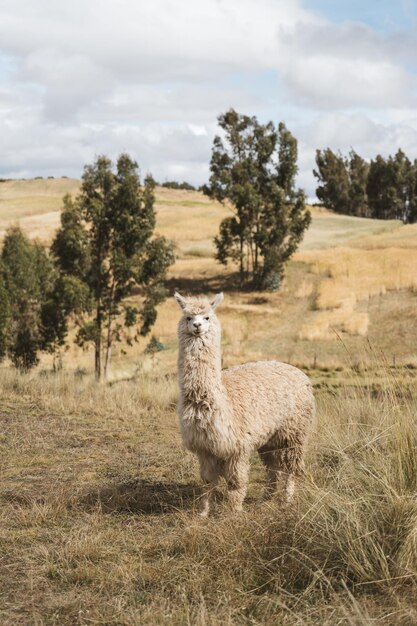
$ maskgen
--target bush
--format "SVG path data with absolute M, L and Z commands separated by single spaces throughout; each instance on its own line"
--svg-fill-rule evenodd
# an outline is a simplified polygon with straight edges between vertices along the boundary
M 162 187 L 167 188 L 178 190 L 196 191 L 195 187 L 187 182 L 183 181 L 184 182 L 180 183 L 176 181 L 167 181 L 161 184 Z

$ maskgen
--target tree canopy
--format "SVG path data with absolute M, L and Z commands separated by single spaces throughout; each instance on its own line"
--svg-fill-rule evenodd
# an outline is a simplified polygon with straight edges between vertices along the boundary
M 316 155 L 317 170 L 312 171 L 320 183 L 315 191 L 318 199 L 328 208 L 338 213 L 348 214 L 363 217 L 371 217 L 379 219 L 398 219 L 406 223 L 417 222 L 417 160 L 412 163 L 400 148 L 394 156 L 386 158 L 378 155 L 368 163 L 352 150 L 347 158 L 340 154 L 336 154 L 328 147 L 324 150 L 317 150 Z
M 142 187 L 137 163 L 127 154 L 121 154 L 115 167 L 107 157 L 99 156 L 94 163 L 85 167 L 80 193 L 75 199 L 65 198 L 60 227 L 52 245 L 52 251 L 59 269 L 67 278 L 72 278 L 71 291 L 74 295 L 73 305 L 88 314 L 93 312 L 93 317 L 86 315 L 79 325 L 77 340 L 80 345 L 91 341 L 95 347 L 95 376 L 100 379 L 102 372 L 102 352 L 105 347 L 105 374 L 108 375 L 112 343 L 122 338 L 122 328 L 136 326 L 139 320 L 138 334 L 147 334 L 156 320 L 156 307 L 165 297 L 164 281 L 167 269 L 174 259 L 172 246 L 165 238 L 155 236 L 154 182 L 151 176 L 147 176 Z M 140 289 L 143 297 L 142 308 L 127 305 L 124 301 L 132 292 L 135 287 Z
M 367 216 L 369 212 L 366 187 L 369 165 L 353 149 L 346 158 L 340 153 L 336 154 L 329 148 L 324 150 L 316 150 L 316 158 L 317 170 L 313 170 L 313 174 L 318 180 L 319 184 L 316 190 L 317 198 L 328 208 L 338 213 L 362 216 Z
M 55 275 L 53 265 L 42 245 L 36 242 L 31 242 L 18 227 L 12 227 L 6 233 L 1 254 L 0 275 L 0 358 L 8 355 L 14 365 L 20 369 L 29 369 L 38 362 L 38 352 L 43 346 L 45 341 L 42 319 L 42 313 L 44 305 L 54 287 Z
M 202 189 L 207 195 L 229 205 L 233 215 L 221 221 L 219 233 L 215 238 L 216 258 L 221 263 L 236 262 L 239 267 L 240 283 L 250 285 L 259 289 L 278 289 L 283 276 L 285 264 L 297 248 L 312 218 L 305 205 L 304 193 L 295 187 L 295 179 L 297 172 L 297 141 L 282 122 L 277 129 L 272 122 L 261 124 L 256 117 L 243 116 L 231 109 L 217 118 L 223 135 L 215 137 L 212 152 L 209 183 Z

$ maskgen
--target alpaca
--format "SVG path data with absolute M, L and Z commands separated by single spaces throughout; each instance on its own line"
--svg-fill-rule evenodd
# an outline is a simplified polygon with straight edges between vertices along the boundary
M 185 447 L 197 455 L 203 484 L 201 516 L 208 516 L 214 488 L 222 475 L 226 480 L 229 503 L 233 511 L 241 511 L 247 489 L 251 453 L 257 450 L 267 470 L 265 497 L 271 497 L 277 490 L 282 478 L 285 482 L 286 503 L 290 502 L 294 493 L 294 477 L 302 471 L 305 442 L 316 409 L 310 381 L 306 375 L 295 367 L 276 361 L 259 361 L 221 370 L 221 325 L 214 311 L 223 300 L 223 293 L 218 294 L 211 302 L 207 298 L 185 297 L 175 292 L 175 298 L 183 313 L 178 326 L 179 345 L 178 368 L 180 395 L 178 405 L 181 433 Z

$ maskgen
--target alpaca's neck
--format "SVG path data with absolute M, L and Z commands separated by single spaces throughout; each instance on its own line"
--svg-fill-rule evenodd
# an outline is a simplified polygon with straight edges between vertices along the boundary
M 180 338 L 179 361 L 179 367 L 180 387 L 184 400 L 198 404 L 213 403 L 223 392 L 223 387 L 221 381 L 221 366 L 220 343 L 220 336 L 215 336 L 205 335 L 202 337 L 194 337 L 185 335 Z

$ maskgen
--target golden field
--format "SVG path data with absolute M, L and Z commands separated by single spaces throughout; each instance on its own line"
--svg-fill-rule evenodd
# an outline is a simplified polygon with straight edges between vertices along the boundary
M 79 378 L 68 372 L 54 375 L 20 375 L 4 369 L 1 382 L 0 489 L 0 623 L 5 626 L 26 625 L 100 625 L 113 626 L 166 625 L 264 625 L 369 626 L 375 624 L 411 626 L 416 623 L 417 563 L 417 433 L 415 396 L 388 370 L 389 383 L 377 395 L 362 377 L 357 388 L 340 388 L 336 394 L 317 390 L 318 418 L 308 451 L 306 477 L 300 482 L 293 508 L 284 512 L 276 502 L 261 502 L 263 470 L 257 458 L 253 459 L 250 489 L 243 514 L 231 519 L 223 505 L 221 488 L 214 514 L 207 521 L 197 517 L 199 485 L 195 459 L 181 447 L 175 412 L 176 380 L 153 372 L 113 385 L 98 385 L 89 377 Z
M 176 416 L 176 325 L 179 311 L 171 297 L 161 307 L 153 332 L 167 348 L 153 357 L 143 355 L 148 337 L 130 348 L 121 344 L 115 348 L 110 384 L 97 384 L 92 376 L 93 355 L 70 345 L 63 355 L 63 371 L 53 374 L 47 355 L 36 370 L 22 376 L 4 364 L 0 370 L 0 624 L 7 626 L 23 625 L 50 626 L 227 625 L 367 626 L 378 624 L 410 626 L 417 623 L 417 406 L 416 385 L 417 363 L 417 227 L 335 215 L 313 207 L 313 223 L 298 253 L 289 264 L 284 285 L 278 293 L 241 292 L 234 288 L 232 270 L 214 263 L 212 239 L 228 210 L 197 193 L 157 189 L 158 231 L 176 242 L 177 259 L 169 275 L 168 289 L 192 293 L 225 291 L 225 302 L 218 311 L 223 327 L 223 365 L 274 357 L 303 367 L 313 380 L 319 410 L 308 449 L 307 470 L 291 510 L 283 512 L 278 503 L 261 503 L 263 468 L 254 457 L 250 488 L 244 514 L 231 520 L 223 504 L 221 488 L 213 518 L 198 520 L 199 479 L 195 460 L 181 445 Z M 0 182 L 0 233 L 17 221 L 32 236 L 49 241 L 58 223 L 62 194 L 79 188 L 77 180 L 48 180 Z
M 278 293 L 238 292 L 230 281 L 233 268 L 225 268 L 214 261 L 212 241 L 222 218 L 229 214 L 229 209 L 211 201 L 200 193 L 156 188 L 157 231 L 175 242 L 177 261 L 170 271 L 168 287 L 171 295 L 176 288 L 187 293 L 203 293 L 224 289 L 227 293 L 221 313 L 224 332 L 224 366 L 251 359 L 275 358 L 308 367 L 314 364 L 332 369 L 356 363 L 371 364 L 374 353 L 382 353 L 388 361 L 403 365 L 416 365 L 417 326 L 414 322 L 417 312 L 417 225 L 404 226 L 394 220 L 386 222 L 332 214 L 324 209 L 313 207 L 313 222 L 298 252 L 289 264 L 284 285 Z M 48 243 L 58 225 L 63 192 L 77 192 L 79 182 L 71 179 L 45 179 L 30 181 L 9 181 L 0 184 L 0 236 L 10 224 L 18 223 L 30 235 Z M 131 348 L 121 345 L 115 347 L 112 370 L 114 379 L 131 375 L 139 369 L 152 367 L 156 359 L 161 370 L 170 372 L 175 365 L 177 306 L 170 297 L 160 308 L 153 334 L 168 348 L 153 359 L 143 357 L 144 349 L 149 339 L 144 339 Z M 71 345 L 63 360 L 69 367 L 91 368 L 92 355 Z M 48 358 L 42 364 L 48 368 Z

